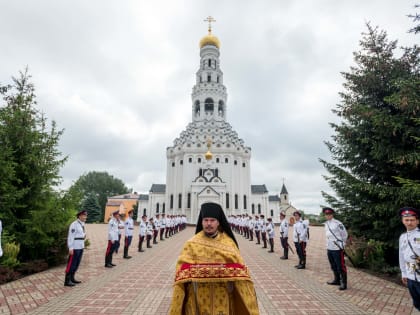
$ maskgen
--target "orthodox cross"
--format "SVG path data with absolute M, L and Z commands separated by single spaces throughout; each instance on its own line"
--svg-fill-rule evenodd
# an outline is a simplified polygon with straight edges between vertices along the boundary
M 208 30 L 210 34 L 211 32 L 211 24 L 212 22 L 216 22 L 216 21 L 212 16 L 208 16 L 204 21 L 209 23 Z

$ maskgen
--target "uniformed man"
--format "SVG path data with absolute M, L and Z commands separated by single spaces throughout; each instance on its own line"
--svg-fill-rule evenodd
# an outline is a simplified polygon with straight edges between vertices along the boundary
M 283 256 L 280 257 L 280 259 L 287 260 L 288 258 L 289 245 L 288 244 L 288 235 L 289 225 L 287 221 L 285 212 L 280 212 L 280 224 L 279 228 L 280 238 L 281 245 L 283 249 Z
M 156 214 L 155 219 L 153 221 L 153 244 L 158 244 L 157 239 L 158 235 L 160 231 L 160 215 L 158 214 Z
M 138 252 L 144 252 L 144 250 L 142 248 L 143 243 L 146 236 L 147 228 L 147 217 L 148 216 L 144 215 L 142 216 L 142 220 L 139 227 L 139 237 Z
M 325 206 L 322 210 L 326 218 L 325 226 L 326 240 L 327 254 L 331 269 L 334 274 L 334 278 L 332 281 L 328 281 L 327 284 L 332 285 L 340 285 L 339 289 L 343 290 L 347 289 L 347 269 L 345 264 L 344 255 L 344 250 L 348 235 L 346 229 L 342 223 L 338 220 L 334 218 L 335 211 L 331 208 Z
M 274 253 L 274 240 L 275 232 L 274 225 L 272 221 L 272 218 L 268 218 L 267 221 L 266 228 L 269 242 L 270 246 L 270 250 L 267 252 Z
M 299 263 L 295 267 L 295 268 L 300 269 L 305 269 L 306 267 L 306 252 L 307 232 L 307 228 L 305 224 L 303 222 L 301 218 L 301 214 L 298 210 L 293 213 L 294 219 L 295 217 L 295 222 L 293 226 L 293 239 L 296 249 L 297 254 L 299 258 Z
M 264 215 L 260 215 L 260 220 L 261 236 L 263 243 L 263 247 L 261 248 L 267 248 L 267 241 L 266 224 L 265 217 Z
M 399 215 L 402 219 L 402 222 L 406 229 L 406 232 L 401 235 L 399 241 L 399 263 L 401 271 L 402 283 L 407 286 L 413 301 L 413 306 L 420 312 L 420 230 L 418 226 L 419 224 L 420 211 L 412 207 L 404 207 L 399 210 Z
M 153 218 L 150 218 L 148 224 L 147 222 L 146 232 L 147 248 L 152 248 L 152 246 L 150 244 L 150 240 L 151 242 L 154 232 L 154 222 Z
M 257 245 L 260 244 L 260 224 L 259 217 L 257 214 L 255 217 L 255 227 L 254 225 L 255 234 L 257 241 L 256 243 Z
M 163 235 L 166 227 L 166 221 L 165 212 L 164 214 L 163 212 L 162 217 L 160 221 L 160 240 L 163 241 L 164 241 Z
M 128 255 L 128 251 L 132 241 L 134 229 L 134 222 L 132 218 L 133 216 L 133 210 L 129 210 L 131 211 L 128 211 L 128 216 L 125 222 L 124 223 L 124 232 L 125 236 L 124 245 L 124 251 L 123 258 L 128 259 L 132 257 Z
M 67 244 L 69 250 L 69 254 L 68 261 L 65 272 L 65 279 L 64 286 L 73 286 L 81 282 L 75 279 L 75 274 L 80 264 L 82 258 L 84 247 L 86 234 L 85 231 L 85 224 L 87 217 L 87 210 L 82 210 L 77 213 L 77 219 L 71 223 L 68 231 Z
M 108 224 L 108 243 L 106 251 L 105 260 L 105 267 L 110 268 L 111 268 L 116 265 L 112 263 L 112 259 L 113 253 L 117 251 L 116 250 L 118 245 L 119 231 L 119 221 L 118 223 L 119 215 L 119 210 L 117 210 L 112 213 L 112 216 Z
M 115 252 L 116 253 L 118 253 L 119 248 L 120 248 L 122 233 L 123 232 L 125 227 L 124 228 L 123 214 L 118 214 L 120 215 L 116 217 L 116 219 L 118 223 L 118 241 L 116 245 Z
M 254 218 L 251 216 L 249 216 L 248 226 L 249 230 L 249 237 L 250 237 L 249 241 L 253 241 L 254 232 L 255 222 Z

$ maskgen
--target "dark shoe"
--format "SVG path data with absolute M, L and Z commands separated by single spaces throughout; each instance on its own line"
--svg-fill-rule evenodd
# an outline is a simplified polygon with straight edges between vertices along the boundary
M 144 252 L 144 250 L 140 249 L 142 250 L 138 250 L 138 252 Z
M 281 256 L 280 259 L 285 260 L 287 260 L 289 258 L 285 256 Z
M 330 281 L 327 282 L 328 285 L 340 285 L 340 274 L 336 272 L 334 272 L 334 280 Z
M 270 253 L 274 253 L 274 251 L 272 250 L 267 251 Z
M 65 281 L 64 286 L 67 286 L 72 287 L 76 285 L 73 283 L 74 282 L 69 281 L 67 282 L 66 283 Z
M 122 258 L 126 259 L 131 259 L 133 257 L 131 256 L 126 256 Z
M 75 283 L 73 284 L 78 284 L 82 282 L 77 280 L 74 278 L 74 273 L 72 273 L 70 278 L 71 282 Z
M 346 290 L 347 288 L 347 273 L 341 273 L 340 281 L 340 285 L 339 290 Z
M 147 248 L 152 248 L 152 246 L 147 246 Z
M 114 267 L 115 265 L 116 267 L 116 264 L 110 263 L 110 265 Z
M 305 269 L 305 265 L 299 265 L 298 264 L 297 269 Z
M 110 264 L 105 264 L 105 267 L 107 268 L 111 268 L 114 266 Z

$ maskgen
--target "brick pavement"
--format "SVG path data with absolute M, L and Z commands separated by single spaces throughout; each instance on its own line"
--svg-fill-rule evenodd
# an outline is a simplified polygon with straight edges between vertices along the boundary
M 129 260 L 122 259 L 121 251 L 113 260 L 118 265 L 111 269 L 103 267 L 106 242 L 107 226 L 103 224 L 87 225 L 87 233 L 92 245 L 86 250 L 77 277 L 84 282 L 72 288 L 64 287 L 64 266 L 46 271 L 0 286 L 0 314 L 120 314 L 124 315 L 157 314 L 167 314 L 171 298 L 175 264 L 183 244 L 194 232 L 192 226 L 142 253 L 137 253 L 133 245 L 130 252 L 133 258 Z M 279 259 L 280 254 L 279 241 L 275 240 L 275 253 L 269 253 L 260 246 L 237 235 L 237 239 L 243 256 L 250 269 L 255 285 L 261 315 L 294 314 L 420 314 L 411 307 L 411 299 L 406 288 L 349 267 L 349 288 L 345 291 L 338 291 L 336 286 L 329 286 L 325 283 L 331 276 L 324 247 L 324 233 L 322 227 L 311 227 L 311 238 L 307 252 L 307 269 L 298 271 L 293 267 L 298 261 L 293 254 L 287 262 Z M 136 234 L 134 243 L 138 242 Z

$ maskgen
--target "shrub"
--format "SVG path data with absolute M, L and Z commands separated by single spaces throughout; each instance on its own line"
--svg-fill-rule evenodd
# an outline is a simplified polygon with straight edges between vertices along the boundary
M 14 268 L 20 265 L 20 263 L 17 257 L 20 251 L 20 245 L 17 243 L 13 242 L 9 242 L 4 245 L 3 252 L 3 257 L 1 261 L 1 265 L 8 267 L 13 269 Z

